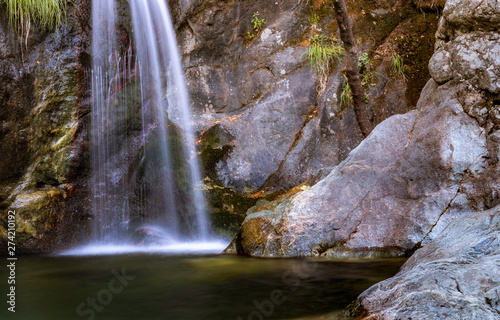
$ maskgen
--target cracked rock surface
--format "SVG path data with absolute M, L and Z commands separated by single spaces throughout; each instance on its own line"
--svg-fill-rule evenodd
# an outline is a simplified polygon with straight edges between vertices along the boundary
M 311 188 L 278 202 L 271 207 L 254 208 L 245 220 L 238 235 L 227 251 L 256 256 L 300 256 L 321 255 L 336 256 L 405 255 L 433 240 L 456 218 L 463 218 L 475 212 L 492 208 L 500 203 L 499 132 L 499 117 L 500 101 L 497 89 L 498 81 L 494 79 L 500 65 L 499 43 L 489 40 L 498 38 L 498 33 L 488 26 L 480 13 L 500 15 L 496 1 L 471 1 L 461 6 L 454 0 L 447 2 L 438 35 L 449 35 L 442 39 L 430 64 L 432 77 L 421 94 L 416 110 L 402 115 L 396 115 L 384 121 L 325 178 Z M 442 68 L 437 77 L 438 61 L 447 61 L 449 69 Z M 467 59 L 465 51 L 476 52 L 478 59 Z M 465 5 L 489 8 L 482 11 L 467 9 Z M 450 50 L 449 54 L 442 51 L 443 46 L 462 49 Z M 475 41 L 464 41 L 471 36 Z M 480 39 L 474 36 L 481 32 Z M 485 77 L 489 71 L 493 76 Z

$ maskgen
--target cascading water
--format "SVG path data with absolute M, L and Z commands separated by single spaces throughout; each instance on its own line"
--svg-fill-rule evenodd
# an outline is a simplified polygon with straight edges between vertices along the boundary
M 200 185 L 200 172 L 197 162 L 189 99 L 185 83 L 175 36 L 166 1 L 162 0 L 129 0 L 134 41 L 128 41 L 125 49 L 123 43 L 123 28 L 119 27 L 116 0 L 94 0 L 92 9 L 93 27 L 92 93 L 93 97 L 91 141 L 92 167 L 92 199 L 93 247 L 97 242 L 101 253 L 138 251 L 187 250 L 186 243 L 197 241 L 195 247 L 211 239 L 204 200 Z M 225 244 L 216 241 L 208 245 L 209 250 L 221 250 Z M 92 254 L 96 250 L 87 248 L 68 253 L 80 254 Z M 114 248 L 118 244 L 127 244 L 122 250 Z
M 144 95 L 151 97 L 157 106 L 168 106 L 168 110 L 171 116 L 171 120 L 179 124 L 184 138 L 183 153 L 185 158 L 189 159 L 195 156 L 192 122 L 189 108 L 189 101 L 184 79 L 174 31 L 166 3 L 160 0 L 130 0 L 139 67 L 141 71 L 141 78 Z M 191 234 L 196 234 L 198 238 L 205 239 L 209 236 L 208 225 L 202 192 L 197 188 L 191 188 L 190 193 L 192 207 L 189 209 L 195 214 L 191 226 Z M 199 168 L 196 161 L 188 161 L 189 170 L 188 175 L 191 185 L 196 185 L 200 180 Z M 165 107 L 156 108 L 156 114 L 162 135 L 167 134 L 167 124 L 165 112 Z M 162 147 L 161 155 L 163 163 L 171 165 L 168 150 L 169 146 L 166 142 Z M 168 197 L 172 197 L 173 193 L 168 191 L 174 187 L 168 184 L 164 194 Z M 167 175 L 170 170 L 166 170 L 165 181 L 172 181 L 172 177 Z M 172 199 L 168 198 L 166 203 L 175 203 Z M 178 214 L 174 214 L 170 217 L 179 218 Z M 160 137 L 167 142 L 166 136 Z M 175 206 L 170 209 L 176 210 Z
M 123 123 L 118 123 L 126 110 L 123 105 L 114 103 L 112 97 L 116 94 L 114 87 L 118 86 L 118 82 L 122 67 L 118 57 L 117 39 L 114 31 L 117 17 L 116 8 L 114 1 L 94 1 L 92 16 L 94 22 L 93 26 L 92 61 L 92 92 L 93 98 L 91 118 L 92 192 L 92 214 L 96 223 L 93 224 L 92 237 L 96 240 L 104 241 L 117 240 L 124 234 L 125 225 L 128 220 L 128 197 L 120 193 L 118 180 L 120 172 L 115 168 L 122 168 L 127 165 L 120 161 L 115 155 L 121 151 L 118 145 L 121 137 L 125 136 Z

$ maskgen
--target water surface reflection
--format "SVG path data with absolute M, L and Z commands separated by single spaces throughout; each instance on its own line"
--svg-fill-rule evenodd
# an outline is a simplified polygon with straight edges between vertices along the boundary
M 0 311 L 0 319 L 32 319 L 36 320 L 79 319 L 91 319 L 94 313 L 96 319 L 115 320 L 159 319 L 186 320 L 291 319 L 323 314 L 344 308 L 363 291 L 372 285 L 395 274 L 405 259 L 328 261 L 307 259 L 261 259 L 227 256 L 175 256 L 143 254 L 131 255 L 76 257 L 55 256 L 19 257 L 17 264 L 17 295 L 16 314 L 8 313 L 6 303 Z M 6 269 L 2 268 L 0 279 L 7 279 Z

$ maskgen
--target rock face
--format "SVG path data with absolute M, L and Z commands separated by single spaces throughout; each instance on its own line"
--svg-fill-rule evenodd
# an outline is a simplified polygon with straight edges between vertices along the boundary
M 175 21 L 196 119 L 196 126 L 201 135 L 199 144 L 206 169 L 208 196 L 212 212 L 221 213 L 215 219 L 220 233 L 238 228 L 247 209 L 255 204 L 262 195 L 289 189 L 304 182 L 313 183 L 345 158 L 363 140 L 351 108 L 341 108 L 339 102 L 344 80 L 340 72 L 343 63 L 335 63 L 323 92 L 317 92 L 317 80 L 306 60 L 307 40 L 314 34 L 336 35 L 337 29 L 332 7 L 321 1 L 313 1 L 306 6 L 294 1 L 239 0 L 235 1 L 195 0 L 187 1 L 170 0 L 170 5 Z M 90 102 L 89 84 L 84 71 L 91 64 L 88 49 L 90 45 L 90 0 L 76 0 L 69 10 L 67 23 L 57 32 L 44 32 L 33 27 L 28 38 L 28 50 L 21 51 L 20 38 L 11 30 L 5 18 L 0 24 L 0 96 L 2 103 L 0 114 L 1 127 L 0 192 L 0 249 L 4 250 L 6 217 L 9 210 L 16 210 L 19 228 L 18 249 L 25 252 L 50 251 L 56 242 L 67 242 L 72 230 L 84 230 L 89 216 L 89 166 L 88 142 Z M 390 3 L 376 5 L 370 0 L 349 4 L 360 46 L 371 55 L 373 70 L 380 74 L 367 89 L 373 124 L 415 108 L 417 94 L 430 76 L 424 67 L 430 57 L 437 25 L 436 13 L 430 12 L 424 15 L 407 0 L 393 8 Z M 406 82 L 391 75 L 391 55 L 396 52 L 404 55 L 408 68 Z M 132 39 L 129 24 L 121 23 L 119 31 L 123 41 Z M 265 22 L 260 30 L 253 30 L 252 17 L 257 11 Z M 131 145 L 139 159 L 141 144 Z M 128 19 L 128 12 L 121 10 L 120 21 Z M 316 14 L 320 19 L 315 24 L 309 21 Z
M 307 41 L 312 34 L 337 35 L 332 4 L 314 1 L 309 5 L 299 5 L 298 1 L 266 1 L 262 0 L 222 2 L 198 1 L 169 1 L 179 28 L 179 41 L 184 58 L 185 70 L 199 130 L 207 130 L 209 139 L 213 138 L 213 129 L 221 134 L 219 150 L 226 147 L 227 151 L 212 168 L 214 178 L 223 187 L 228 187 L 238 192 L 249 194 L 263 190 L 270 193 L 282 189 L 286 190 L 318 176 L 324 168 L 330 168 L 340 163 L 363 139 L 351 108 L 341 109 L 339 102 L 344 80 L 340 72 L 343 63 L 336 63 L 329 77 L 327 87 L 318 95 L 317 78 L 307 62 Z M 390 6 L 378 7 L 368 0 L 359 4 L 349 3 L 360 45 L 373 59 L 373 69 L 380 74 L 369 91 L 373 122 L 378 123 L 392 115 L 407 112 L 415 107 L 416 101 L 413 89 L 419 92 L 428 79 L 426 64 L 432 49 L 428 43 L 420 42 L 421 34 L 428 34 L 432 42 L 437 15 L 425 16 L 411 6 L 410 0 L 400 4 L 402 13 Z M 391 53 L 411 54 L 417 51 L 421 56 L 407 56 L 407 64 L 415 62 L 407 84 L 391 74 Z M 252 18 L 256 11 L 265 22 L 259 32 L 253 29 Z M 309 20 L 315 13 L 320 21 L 313 24 Z
M 488 211 L 473 213 L 451 223 L 436 240 L 416 252 L 405 264 L 397 275 L 375 285 L 360 295 L 345 313 L 344 319 L 492 319 L 498 319 L 500 312 L 500 206 Z
M 1 135 L 0 152 L 2 156 L 0 160 L 0 238 L 0 253 L 7 248 L 3 245 L 7 235 L 5 228 L 8 211 L 15 211 L 17 227 L 16 244 L 18 252 L 48 250 L 53 245 L 54 231 L 65 218 L 63 202 L 74 191 L 70 182 L 75 166 L 82 161 L 78 137 L 81 133 L 82 124 L 81 119 L 85 112 L 80 103 L 83 83 L 82 52 L 84 40 L 81 35 L 80 15 L 77 7 L 69 6 L 68 20 L 57 32 L 44 32 L 33 26 L 26 42 L 9 25 L 4 3 L 0 7 L 0 98 L 2 106 L 0 111 Z M 80 1 L 75 1 L 76 5 L 83 6 Z
M 470 213 L 451 222 L 435 240 L 416 252 L 406 263 L 397 275 L 372 287 L 359 296 L 345 311 L 342 319 L 499 319 L 500 310 L 500 206 L 490 210 Z M 500 16 L 500 7 L 497 1 L 470 1 L 448 0 L 440 24 L 436 53 L 430 61 L 430 70 L 435 81 L 445 84 L 440 87 L 452 86 L 465 88 L 464 93 L 457 95 L 463 106 L 464 111 L 486 130 L 487 146 L 491 156 L 498 157 L 498 114 L 499 102 L 498 77 L 500 69 L 500 54 L 498 42 L 498 20 Z M 492 163 L 492 158 L 488 155 L 486 171 L 489 175 L 479 180 L 462 182 L 463 193 L 468 193 L 462 209 L 466 213 L 470 207 L 480 210 L 493 206 L 498 193 L 499 170 Z M 477 207 L 478 202 L 471 193 L 478 195 L 489 195 L 490 200 Z M 494 97 L 490 101 L 486 97 Z
M 245 219 L 239 234 L 228 251 L 257 256 L 341 255 L 369 255 L 378 254 L 403 255 L 435 239 L 453 219 L 465 216 L 473 212 L 488 209 L 500 203 L 499 147 L 498 116 L 500 101 L 497 88 L 500 63 L 500 47 L 497 42 L 498 34 L 487 22 L 493 16 L 500 15 L 496 1 L 469 2 L 448 1 L 438 30 L 436 52 L 429 64 L 432 78 L 423 90 L 416 110 L 403 115 L 394 116 L 384 121 L 339 165 L 324 179 L 310 189 L 288 199 L 273 210 L 261 210 L 257 208 Z M 467 52 L 475 52 L 475 58 L 467 58 Z

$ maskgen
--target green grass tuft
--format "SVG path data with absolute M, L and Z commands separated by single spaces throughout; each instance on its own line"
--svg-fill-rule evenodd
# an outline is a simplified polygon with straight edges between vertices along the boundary
M 343 89 L 341 93 L 340 100 L 340 110 L 341 110 L 349 106 L 352 102 L 353 101 L 351 89 L 349 85 L 348 80 L 346 75 L 344 75 L 345 80 Z
M 332 62 L 336 59 L 340 61 L 340 56 L 344 54 L 344 50 L 341 46 L 337 44 L 337 39 L 333 37 L 329 38 L 323 35 L 315 35 L 309 39 L 309 46 L 306 52 L 308 56 L 311 67 L 316 70 L 324 69 L 325 67 L 329 67 Z
M 8 12 L 10 21 L 13 26 L 22 30 L 29 29 L 31 22 L 35 23 L 45 29 L 52 29 L 60 25 L 65 15 L 67 0 L 0 0 L 7 5 Z
M 345 53 L 344 48 L 337 43 L 337 39 L 334 37 L 327 37 L 324 35 L 315 35 L 310 38 L 308 48 L 304 54 L 307 54 L 310 66 L 315 72 L 319 79 L 319 91 L 322 91 L 325 87 L 332 63 L 336 60 L 340 60 L 340 56 Z
M 392 70 L 393 74 L 396 78 L 399 78 L 406 79 L 404 72 L 404 62 L 402 57 L 398 54 L 393 54 L 392 58 L 393 64 Z

